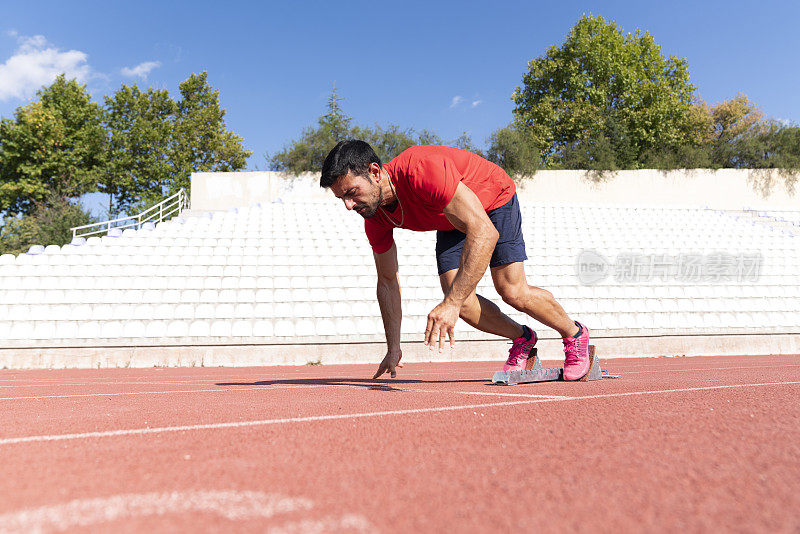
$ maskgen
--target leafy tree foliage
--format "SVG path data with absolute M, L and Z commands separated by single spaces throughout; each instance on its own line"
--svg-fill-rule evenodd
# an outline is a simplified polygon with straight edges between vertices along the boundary
M 270 158 L 270 165 L 273 170 L 296 174 L 304 172 L 313 172 L 321 169 L 324 160 L 331 148 L 338 142 L 349 138 L 352 131 L 352 118 L 343 113 L 339 104 L 342 99 L 338 96 L 334 87 L 328 101 L 327 108 L 327 113 L 319 117 L 315 128 L 309 127 L 304 129 L 299 139 L 295 141 Z
M 53 84 L 38 91 L 39 100 L 18 109 L 13 118 L 0 120 L 0 213 L 31 215 L 38 205 L 56 198 L 66 201 L 90 192 L 102 192 L 110 195 L 108 212 L 110 217 L 144 208 L 183 187 L 188 187 L 192 171 L 230 171 L 244 168 L 251 152 L 244 149 L 242 138 L 227 130 L 224 118 L 225 110 L 220 107 L 219 92 L 208 85 L 207 72 L 192 75 L 180 85 L 180 100 L 173 101 L 166 90 L 141 90 L 136 86 L 123 85 L 112 95 L 105 98 L 103 107 L 92 101 L 84 86 L 61 75 Z
M 171 155 L 176 106 L 166 90 L 149 89 L 143 92 L 136 85 L 128 86 L 123 84 L 112 96 L 105 97 L 103 121 L 107 133 L 109 157 L 98 184 L 98 190 L 109 195 L 108 218 L 115 218 L 122 212 L 128 212 L 133 205 L 149 198 L 157 199 L 161 195 L 164 184 L 170 183 L 176 171 Z
M 412 128 L 402 128 L 397 125 L 365 127 L 354 125 L 352 118 L 344 113 L 340 105 L 341 98 L 334 87 L 328 100 L 327 113 L 318 118 L 316 127 L 308 127 L 304 129 L 299 139 L 292 142 L 281 151 L 267 159 L 271 169 L 297 175 L 303 172 L 319 172 L 330 150 L 340 141 L 348 139 L 360 139 L 370 144 L 382 161 L 389 161 L 404 150 L 412 146 L 434 144 L 444 144 L 478 152 L 469 135 L 465 133 L 455 140 L 448 142 L 444 141 L 435 133 L 428 130 L 416 131 Z
M 747 138 L 752 138 L 765 132 L 768 127 L 763 121 L 763 113 L 744 95 L 740 94 L 733 99 L 720 103 L 712 108 L 707 112 L 710 119 L 710 135 L 706 142 L 709 146 L 712 156 L 712 165 L 716 167 L 741 167 L 741 161 L 737 154 L 743 140 Z
M 530 174 L 538 167 L 553 169 L 586 169 L 596 179 L 606 171 L 643 168 L 669 169 L 690 168 L 720 168 L 781 169 L 789 189 L 793 188 L 800 170 L 800 141 L 797 127 L 767 121 L 758 107 L 742 94 L 711 107 L 695 97 L 695 86 L 690 83 L 687 61 L 673 56 L 665 57 L 649 33 L 626 34 L 613 22 L 589 15 L 580 18 L 560 47 L 551 46 L 545 54 L 530 62 L 522 84 L 513 94 L 515 120 L 512 124 L 496 131 L 489 140 L 488 157 L 502 166 L 511 174 Z M 762 189 L 769 188 L 773 173 L 763 173 Z
M 793 195 L 800 171 L 800 126 L 786 126 L 773 122 L 769 122 L 755 134 L 744 136 L 737 141 L 736 162 L 738 167 L 753 169 L 777 169 L 784 179 L 786 189 Z M 755 173 L 756 183 L 764 192 L 768 192 L 773 185 L 774 174 L 770 173 Z
M 520 175 L 533 175 L 539 167 L 541 159 L 539 151 L 532 140 L 519 125 L 513 123 L 495 131 L 489 138 L 489 145 L 486 156 L 491 161 L 503 168 L 512 177 Z
M 582 16 L 560 47 L 551 46 L 544 55 L 531 61 L 523 78 L 523 87 L 517 87 L 512 96 L 515 118 L 539 150 L 542 164 L 556 168 L 570 166 L 623 168 L 629 166 L 649 150 L 683 145 L 690 131 L 689 110 L 696 99 L 694 86 L 690 83 L 687 61 L 673 56 L 665 58 L 649 33 L 624 34 L 615 22 L 606 22 L 601 16 Z
M 94 190 L 105 158 L 105 136 L 100 121 L 100 108 L 91 99 L 84 86 L 60 75 L 51 86 L 43 88 L 37 93 L 39 100 L 17 110 L 14 120 L 4 119 L 0 122 L 0 212 L 31 214 L 37 203 L 46 202 L 48 198 L 68 199 Z M 48 196 L 48 192 L 55 193 L 54 197 Z
M 472 152 L 477 154 L 483 157 L 484 155 L 482 151 L 475 145 L 471 137 L 468 132 L 464 131 L 461 135 L 454 140 L 448 144 L 451 146 Z
M 5 118 L 0 121 L 0 212 L 15 213 L 29 213 L 33 210 L 36 200 L 45 198 L 47 191 L 47 185 L 41 178 L 42 168 L 49 164 L 48 153 L 63 140 L 63 128 L 52 112 L 44 108 L 41 103 L 37 102 L 16 111 L 14 121 Z
M 52 192 L 48 192 L 46 200 L 36 202 L 30 214 L 6 217 L 0 231 L 0 254 L 19 254 L 25 252 L 34 244 L 50 245 L 55 244 L 60 246 L 69 243 L 72 239 L 70 228 L 96 222 L 93 217 L 79 206 L 68 201 Z
M 165 187 L 165 194 L 172 194 L 182 187 L 189 189 L 189 175 L 194 171 L 208 172 L 213 171 L 235 171 L 245 167 L 247 159 L 253 152 L 244 149 L 242 138 L 227 130 L 224 118 L 226 111 L 220 107 L 219 91 L 211 88 L 207 81 L 207 72 L 193 74 L 179 85 L 181 97 L 176 106 L 172 142 L 171 159 L 175 169 L 175 174 Z

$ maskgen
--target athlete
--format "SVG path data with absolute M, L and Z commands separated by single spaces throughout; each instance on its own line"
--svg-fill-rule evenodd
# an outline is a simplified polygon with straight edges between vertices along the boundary
M 576 381 L 588 372 L 590 363 L 588 353 L 589 329 L 581 323 L 571 320 L 549 291 L 527 284 L 523 262 L 527 257 L 521 227 L 521 215 L 514 182 L 500 167 L 468 151 L 444 146 L 417 146 L 407 149 L 384 165 L 369 144 L 359 140 L 340 141 L 330 152 L 323 165 L 320 185 L 331 190 L 349 210 L 354 210 L 364 218 L 366 235 L 372 248 L 378 274 L 377 295 L 386 334 L 387 352 L 373 379 L 388 371 L 393 379 L 402 357 L 400 344 L 401 306 L 397 253 L 393 237 L 393 228 L 404 228 L 416 231 L 437 231 L 436 248 L 437 266 L 444 298 L 428 315 L 424 342 L 432 351 L 437 342 L 440 354 L 447 340 L 454 347 L 454 326 L 459 317 L 475 328 L 513 340 L 503 370 L 523 370 L 538 336 L 528 325 L 521 325 L 502 312 L 498 306 L 476 293 L 476 286 L 489 266 L 495 288 L 504 302 L 560 333 L 563 339 L 565 357 L 563 378 Z

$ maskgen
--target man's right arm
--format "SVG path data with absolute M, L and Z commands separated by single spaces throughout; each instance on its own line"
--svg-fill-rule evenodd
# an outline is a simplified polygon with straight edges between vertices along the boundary
M 377 296 L 385 329 L 387 345 L 390 352 L 400 350 L 400 335 L 402 315 L 401 306 L 401 293 L 398 274 L 399 270 L 396 245 L 392 243 L 391 248 L 383 254 L 374 254 L 378 278 L 377 285 Z
M 387 343 L 387 352 L 373 378 L 377 378 L 387 371 L 393 379 L 396 375 L 396 368 L 401 366 L 402 352 L 400 346 L 400 337 L 402 313 L 401 308 L 401 294 L 398 273 L 398 266 L 396 245 L 392 243 L 391 248 L 383 254 L 374 254 L 378 276 L 377 295 L 385 330 Z

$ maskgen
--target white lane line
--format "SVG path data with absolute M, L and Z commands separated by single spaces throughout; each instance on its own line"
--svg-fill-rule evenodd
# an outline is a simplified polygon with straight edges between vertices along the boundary
M 37 396 L 4 397 L 0 397 L 0 401 L 19 400 L 42 399 L 68 398 L 87 397 L 129 396 L 134 395 L 147 395 L 166 394 L 189 393 L 216 392 L 224 392 L 243 391 L 269 389 L 280 389 L 272 387 L 250 387 L 246 389 L 241 388 L 237 389 L 230 388 L 224 389 L 206 389 L 184 390 L 151 391 L 129 392 L 100 393 L 82 394 L 55 395 Z
M 256 390 L 301 389 L 309 389 L 331 387 L 348 387 L 353 388 L 390 389 L 397 391 L 418 392 L 441 394 L 445 393 L 473 395 L 524 397 L 550 399 L 569 398 L 565 396 L 534 394 L 461 391 L 414 389 L 393 387 L 389 384 L 377 383 L 373 385 L 354 383 L 340 383 L 334 384 L 284 385 L 256 386 L 248 386 L 236 388 L 214 389 L 166 390 L 140 391 L 134 392 L 113 392 L 78 394 L 50 395 L 0 397 L 0 401 L 30 400 L 72 398 L 123 396 L 193 393 L 218 392 L 244 392 Z
M 199 380 L 250 380 L 255 378 L 251 375 L 209 375 L 204 373 L 214 371 L 213 367 L 196 367 L 198 374 L 187 374 L 173 375 L 168 372 L 177 368 L 160 368 L 153 371 L 157 374 L 163 372 L 169 374 L 163 379 L 180 379 L 184 378 Z M 634 369 L 651 369 L 655 372 L 677 370 L 666 366 L 672 365 L 682 358 L 649 358 L 640 358 L 648 363 L 637 364 L 629 361 L 637 358 L 623 358 L 627 372 L 650 372 L 648 371 L 634 371 Z M 420 376 L 449 374 L 477 374 L 486 372 L 482 370 L 458 370 L 454 371 L 420 370 L 410 371 L 404 371 L 404 376 Z M 275 366 L 268 366 L 262 376 L 257 370 L 253 374 L 259 375 L 257 379 L 277 379 L 287 377 L 281 370 L 288 369 L 302 368 L 305 366 L 291 366 L 281 367 L 276 371 Z M 492 364 L 488 361 L 466 361 L 462 362 L 408 362 L 413 366 L 454 364 L 467 364 L 477 366 L 484 364 Z M 0 378 L 0 383 L 10 381 L 23 381 L 28 382 L 32 380 L 44 382 L 63 380 L 59 378 L 46 378 L 40 377 L 32 378 L 20 377 L 18 378 Z M 343 365 L 364 366 L 374 366 L 371 362 L 357 364 L 336 364 L 322 365 L 326 370 L 336 372 L 336 368 Z M 786 363 L 787 364 L 775 363 L 774 364 L 754 366 L 752 368 L 762 367 L 767 368 L 798 367 L 800 364 Z M 122 377 L 127 380 L 146 379 L 155 378 L 151 375 L 130 375 Z M 614 358 L 601 358 L 601 364 L 612 366 L 619 360 Z M 558 366 L 559 359 L 546 359 L 541 363 L 554 366 Z M 108 377 L 81 377 L 80 380 L 109 380 Z M 304 375 L 291 377 L 296 379 L 319 378 L 319 375 Z M 705 367 L 698 370 L 710 369 L 749 368 L 752 367 Z M 53 369 L 49 372 L 70 371 L 80 371 L 81 369 Z M 122 371 L 122 368 L 99 369 L 102 372 L 109 371 Z M 737 356 L 743 359 L 748 358 L 759 359 L 764 356 Z M 353 377 L 352 372 L 345 375 L 332 375 L 336 377 Z M 706 359 L 711 357 L 689 357 L 691 358 Z M 86 371 L 99 371 L 95 369 L 82 369 Z M 241 369 L 261 369 L 257 367 Z M 663 361 L 663 366 L 656 362 Z M 796 361 L 796 357 L 788 361 Z M 783 355 L 788 357 L 797 355 Z
M 704 386 L 663 390 L 653 390 L 633 392 L 623 392 L 607 394 L 601 394 L 573 397 L 568 400 L 572 400 L 606 398 L 665 393 L 682 392 L 688 392 L 737 388 L 782 385 L 795 385 L 800 384 L 800 381 L 788 381 L 784 382 L 772 382 L 744 384 L 723 385 L 711 386 Z
M 110 380 L 106 382 L 69 382 L 65 383 L 27 384 L 0 385 L 0 388 L 8 389 L 17 388 L 52 388 L 57 387 L 102 386 L 132 385 L 137 386 L 162 385 L 169 386 L 180 385 L 187 386 L 196 385 L 200 386 L 207 385 L 206 383 L 195 383 L 179 381 L 171 382 L 118 382 Z
M 327 533 L 374 533 L 378 531 L 366 518 L 360 515 L 352 514 L 346 514 L 342 516 L 330 516 L 319 519 L 304 519 L 286 522 L 285 524 L 279 526 L 269 527 L 266 534 L 296 534 Z
M 84 397 L 96 397 L 140 395 L 184 393 L 221 392 L 244 392 L 256 390 L 299 389 L 307 389 L 329 387 L 340 387 L 344 386 L 353 387 L 364 387 L 363 385 L 357 384 L 311 384 L 309 385 L 281 385 L 259 386 L 245 386 L 237 388 L 213 389 L 173 390 L 163 390 L 128 392 L 100 393 L 54 395 L 32 396 L 0 397 L 0 401 L 24 400 L 39 399 L 63 398 Z
M 48 387 L 129 384 L 139 385 L 158 384 L 207 385 L 222 382 L 240 382 L 244 385 L 249 385 L 255 382 L 313 380 L 366 380 L 371 378 L 374 373 L 368 373 L 361 376 L 351 374 L 347 375 L 334 375 L 336 374 L 305 376 L 277 375 L 264 377 L 260 376 L 225 378 L 198 378 L 190 380 L 165 380 L 117 381 L 109 379 L 101 381 L 79 381 L 62 382 L 26 381 L 20 384 L 0 384 L 0 388 Z M 462 372 L 403 374 L 400 379 L 422 379 L 427 376 L 439 377 L 444 381 L 451 381 L 447 377 L 459 376 L 463 380 L 490 380 L 485 377 L 494 371 L 488 371 L 481 373 L 472 372 L 468 373 Z
M 144 382 L 154 379 L 173 382 L 233 380 L 272 380 L 292 378 L 296 379 L 333 378 L 352 378 L 357 375 L 352 372 L 341 374 L 337 372 L 336 365 L 331 365 L 324 368 L 328 373 L 294 375 L 290 373 L 273 372 L 269 374 L 255 372 L 246 376 L 238 375 L 234 376 L 184 375 L 175 375 L 162 377 L 148 376 L 125 376 L 119 378 L 128 381 L 138 380 Z M 79 380 L 87 382 L 112 381 L 113 377 L 82 377 L 78 378 L 28 378 L 0 379 L 0 388 L 4 382 L 23 382 L 27 383 L 36 382 L 44 384 L 57 383 L 62 380 L 73 381 Z M 407 370 L 403 371 L 403 376 L 458 375 L 474 375 L 478 378 L 482 378 L 486 372 L 492 372 L 497 369 L 493 368 L 489 370 L 473 370 L 411 371 Z M 364 376 L 374 374 L 374 367 L 370 364 L 362 364 L 370 367 L 364 372 Z
M 479 392 L 459 391 L 453 393 L 458 393 L 468 395 L 498 396 L 501 397 L 518 397 L 541 398 L 555 400 L 569 400 L 574 398 L 574 397 L 559 395 L 539 395 L 533 394 L 511 393 L 487 392 Z
M 508 392 L 504 393 L 496 392 L 460 391 L 442 390 L 434 390 L 402 388 L 397 388 L 402 391 L 447 394 L 457 394 L 470 395 L 489 396 L 512 397 L 518 397 L 561 400 L 572 399 L 573 397 L 558 395 L 535 394 L 517 393 L 512 393 Z
M 287 375 L 236 377 L 214 377 L 206 378 L 198 377 L 188 380 L 163 380 L 117 381 L 110 379 L 91 381 L 87 379 L 80 382 L 76 381 L 64 382 L 36 381 L 26 381 L 22 384 L 0 384 L 0 388 L 60 387 L 65 386 L 83 386 L 129 384 L 134 385 L 165 384 L 196 385 L 207 385 L 219 382 L 240 382 L 244 385 L 250 385 L 256 382 L 265 382 L 274 381 L 279 382 L 305 380 L 366 380 L 372 377 L 372 373 L 368 373 L 361 377 L 352 374 L 340 375 L 335 374 L 298 376 Z M 444 381 L 446 377 L 467 375 L 461 379 L 485 380 L 490 381 L 485 377 L 493 371 L 479 372 L 472 371 L 468 372 L 456 372 L 404 373 L 400 379 L 413 379 L 428 376 L 439 376 Z
M 125 377 L 126 381 L 114 381 L 107 378 L 81 378 L 82 382 L 58 382 L 59 379 L 34 379 L 34 384 L 29 380 L 17 379 L 0 380 L 0 382 L 27 382 L 23 384 L 0 384 L 0 388 L 53 387 L 130 384 L 131 385 L 171 384 L 188 385 L 204 385 L 221 381 L 239 381 L 243 383 L 274 381 L 297 380 L 346 380 L 356 378 L 353 374 L 341 375 L 304 375 L 288 377 L 284 374 L 272 376 L 268 375 L 223 377 L 215 377 L 185 376 L 188 380 L 147 380 L 147 377 Z M 649 374 L 679 372 L 698 372 L 715 370 L 750 370 L 754 369 L 777 370 L 800 367 L 800 364 L 773 364 L 769 365 L 714 367 L 704 367 L 685 369 L 666 367 L 656 367 L 646 370 L 633 370 L 641 367 L 629 369 L 612 369 L 621 374 Z M 400 379 L 413 379 L 418 377 L 435 376 L 462 376 L 467 379 L 483 380 L 488 372 L 472 371 L 428 371 L 404 372 Z M 603 365 L 613 367 L 613 361 L 603 360 Z M 175 376 L 169 378 L 181 378 L 184 376 Z M 132 379 L 141 378 L 141 380 L 129 380 Z
M 800 384 L 800 381 L 789 381 L 787 382 L 776 382 L 745 384 L 706 386 L 691 387 L 662 390 L 649 390 L 633 392 L 624 392 L 577 396 L 541 395 L 535 395 L 508 393 L 478 392 L 469 392 L 465 391 L 449 393 L 459 393 L 477 395 L 518 396 L 521 397 L 541 397 L 545 400 L 574 400 L 608 398 L 665 393 L 687 392 L 736 388 L 760 386 L 781 385 L 795 385 Z
M 658 373 L 663 374 L 667 374 L 675 372 L 691 372 L 727 370 L 747 370 L 760 369 L 776 371 L 787 368 L 800 367 L 800 365 L 777 365 L 775 366 L 747 366 L 725 367 L 710 367 L 702 368 L 680 369 L 674 369 L 666 368 L 657 370 L 637 371 L 619 371 L 619 373 L 627 375 L 632 374 L 653 374 Z M 616 368 L 613 372 L 617 372 Z
M 334 387 L 367 388 L 378 390 L 390 389 L 397 391 L 418 392 L 439 394 L 443 393 L 473 395 L 519 397 L 539 398 L 548 399 L 571 398 L 567 396 L 557 395 L 489 392 L 438 390 L 433 390 L 410 388 L 392 387 L 390 383 L 377 383 L 373 384 L 361 383 L 337 383 L 333 384 L 283 385 L 255 386 L 245 386 L 237 388 L 213 389 L 169 390 L 162 390 L 127 392 L 114 392 L 77 394 L 0 397 L 0 401 L 28 400 L 74 398 L 147 395 L 193 393 L 216 392 L 244 392 L 256 390 L 301 389 L 308 389 Z
M 117 520 L 151 516 L 196 512 L 211 513 L 233 521 L 239 521 L 257 518 L 267 518 L 300 510 L 306 511 L 314 508 L 311 500 L 303 498 L 293 498 L 253 491 L 196 491 L 115 495 L 110 497 L 76 500 L 61 504 L 26 509 L 0 515 L 0 534 L 26 532 L 40 532 L 63 531 L 78 527 L 89 527 Z M 353 518 L 348 523 L 357 521 Z
M 550 402 L 564 402 L 590 399 L 686 392 L 752 387 L 798 385 L 800 381 L 776 382 L 711 386 L 700 387 L 603 394 L 558 398 L 536 399 L 438 407 L 344 414 L 313 416 L 247 421 L 132 429 L 53 435 L 42 435 L 0 439 L 0 446 L 24 443 L 58 441 L 91 438 L 153 434 L 172 432 L 250 427 L 292 423 L 353 419 L 387 416 L 443 412 Z
M 452 411 L 499 406 L 507 406 L 540 402 L 547 402 L 551 399 L 536 399 L 529 400 L 450 406 L 431 408 L 423 408 L 374 412 L 328 415 L 285 418 L 249 421 L 203 424 L 166 427 L 145 428 L 53 435 L 43 435 L 0 439 L 0 446 L 21 443 L 70 440 L 88 438 L 151 434 L 197 430 L 205 430 L 262 426 L 291 423 L 351 419 L 398 415 L 429 413 Z
M 336 368 L 340 364 L 332 364 L 323 368 L 330 373 L 294 375 L 289 373 L 273 372 L 269 374 L 255 372 L 246 376 L 239 375 L 231 376 L 174 375 L 163 377 L 162 381 L 179 382 L 187 382 L 179 379 L 186 379 L 192 381 L 243 380 L 268 380 L 291 379 L 346 378 L 353 378 L 355 373 L 338 374 Z M 439 375 L 472 375 L 478 378 L 483 378 L 486 372 L 492 372 L 497 369 L 492 368 L 487 370 L 454 370 L 426 371 L 420 370 L 416 371 L 404 370 L 402 376 L 407 377 Z M 0 383 L 5 382 L 24 382 L 29 383 L 33 381 L 40 382 L 44 384 L 56 383 L 65 378 L 16 378 L 14 379 L 0 379 Z M 125 380 L 139 380 L 143 382 L 159 377 L 139 375 L 119 377 Z M 82 380 L 87 382 L 96 381 L 111 381 L 109 377 L 82 377 L 70 380 Z M 372 377 L 374 369 L 372 364 L 352 364 L 369 366 L 370 371 L 363 373 Z M 409 365 L 424 365 L 429 362 L 410 362 Z M 460 362 L 447 362 L 455 364 Z M 553 361 L 554 366 L 557 361 Z
M 339 378 L 317 377 L 306 379 L 283 379 L 267 380 L 245 381 L 227 384 L 229 381 L 224 382 L 228 385 L 246 387 L 252 387 L 266 384 L 258 384 L 261 382 L 276 382 L 273 387 L 289 387 L 293 388 L 314 387 L 323 387 L 341 385 L 351 385 L 347 383 L 351 381 L 354 385 L 362 382 L 356 382 L 353 380 L 364 380 L 364 385 L 368 379 Z M 220 385 L 215 381 L 191 382 L 187 381 L 165 382 L 121 382 L 109 381 L 107 382 L 83 383 L 53 384 L 32 384 L 7 386 L 0 386 L 0 388 L 10 389 L 15 388 L 34 388 L 38 387 L 52 389 L 58 387 L 87 387 L 101 385 L 108 385 L 112 386 L 123 385 L 136 385 L 140 386 L 157 385 L 203 386 L 214 385 Z M 291 382 L 298 380 L 315 380 L 333 382 L 329 384 L 282 384 L 282 382 Z M 335 383 L 338 379 L 341 383 Z M 381 382 L 375 382 L 375 384 L 381 384 Z M 487 378 L 486 382 L 490 382 Z

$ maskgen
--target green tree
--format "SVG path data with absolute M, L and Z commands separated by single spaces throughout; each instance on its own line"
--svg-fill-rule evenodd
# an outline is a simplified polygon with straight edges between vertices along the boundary
M 487 150 L 487 159 L 502 167 L 510 176 L 515 177 L 521 175 L 531 176 L 539 169 L 541 159 L 538 149 L 532 141 L 530 136 L 525 134 L 517 124 L 512 123 L 493 132 L 489 139 L 489 146 Z
M 476 151 L 471 139 L 466 133 L 452 142 L 445 142 L 434 132 L 427 130 L 416 131 L 412 128 L 402 128 L 398 125 L 391 124 L 386 127 L 376 124 L 372 127 L 354 126 L 352 118 L 344 113 L 339 103 L 343 99 L 337 95 L 335 85 L 327 102 L 327 112 L 318 118 L 316 127 L 308 127 L 304 129 L 299 139 L 292 141 L 279 152 L 267 158 L 268 166 L 272 170 L 295 174 L 306 172 L 319 172 L 330 150 L 340 141 L 350 139 L 360 139 L 370 144 L 382 161 L 389 161 L 408 147 L 425 144 L 446 144 Z
M 440 145 L 444 144 L 444 142 L 439 135 L 430 130 L 424 129 L 419 132 L 417 139 L 417 145 Z
M 545 55 L 530 61 L 521 87 L 517 87 L 512 96 L 515 117 L 540 153 L 542 165 L 557 167 L 592 161 L 621 168 L 634 166 L 647 151 L 683 145 L 687 142 L 692 125 L 689 119 L 689 111 L 695 100 L 695 86 L 690 83 L 687 62 L 674 56 L 664 57 L 649 32 L 623 35 L 622 29 L 613 22 L 606 22 L 601 16 L 583 16 L 571 30 L 561 47 L 550 46 Z
M 92 216 L 77 205 L 52 192 L 48 192 L 44 201 L 37 201 L 30 214 L 17 216 L 9 216 L 4 219 L 4 223 L 0 229 L 0 254 L 18 254 L 27 252 L 31 245 L 57 245 L 61 246 L 70 242 L 72 238 L 71 228 L 96 222 Z
M 100 191 L 109 194 L 109 216 L 113 217 L 124 211 L 132 212 L 159 201 L 183 187 L 188 188 L 190 174 L 194 171 L 230 171 L 244 168 L 251 153 L 243 148 L 242 139 L 226 129 L 224 109 L 220 108 L 219 91 L 210 88 L 206 72 L 190 77 L 180 84 L 181 99 L 176 104 L 165 89 L 141 91 L 138 87 L 124 85 L 105 101 L 104 109 L 94 102 L 83 86 L 61 74 L 53 84 L 38 91 L 39 100 L 17 109 L 14 118 L 0 120 L 0 213 L 7 215 L 31 215 L 38 205 L 57 198 L 64 202 L 88 192 Z
M 49 175 L 50 160 L 49 156 L 54 149 L 63 142 L 64 133 L 62 124 L 51 111 L 44 108 L 39 101 L 16 110 L 14 120 L 4 119 L 0 120 L 0 211 L 9 214 L 30 214 L 35 206 L 35 202 L 45 200 L 48 190 L 42 175 Z
M 717 168 L 713 165 L 712 158 L 712 153 L 709 146 L 695 146 L 687 144 L 671 147 L 667 147 L 660 149 L 650 149 L 641 156 L 640 168 L 658 169 L 664 171 L 684 169 Z
M 177 107 L 166 90 L 149 89 L 143 92 L 136 85 L 128 86 L 123 84 L 112 96 L 105 97 L 103 121 L 108 137 L 108 154 L 107 163 L 98 185 L 100 191 L 109 195 L 108 218 L 115 218 L 122 212 L 126 212 L 143 198 L 158 199 L 162 194 L 163 184 L 169 184 L 176 172 L 176 168 L 171 159 L 172 131 Z
M 398 154 L 407 149 L 418 144 L 418 140 L 413 129 L 402 129 L 397 125 L 390 124 L 386 129 L 377 124 L 371 128 L 363 128 L 355 127 L 350 133 L 349 138 L 360 139 L 370 144 L 382 161 L 388 161 Z M 333 145 L 328 145 L 327 150 L 329 151 Z
M 352 118 L 344 114 L 339 103 L 343 99 L 337 95 L 335 85 L 328 100 L 327 113 L 318 118 L 316 127 L 308 127 L 303 130 L 299 139 L 291 142 L 288 146 L 270 158 L 270 166 L 273 170 L 296 174 L 304 172 L 314 172 L 322 168 L 325 158 L 332 147 L 340 141 L 351 138 L 353 132 L 352 123 Z
M 482 157 L 484 156 L 483 152 L 475 145 L 470 134 L 465 131 L 455 139 L 449 142 L 448 145 L 451 146 L 472 152 L 481 156 Z
M 104 164 L 105 133 L 100 122 L 100 107 L 93 102 L 85 87 L 60 75 L 51 85 L 38 91 L 39 100 L 16 110 L 14 120 L 4 119 L 0 122 L 0 212 L 30 214 L 37 202 L 47 202 L 52 198 L 69 199 L 95 190 L 99 173 Z M 50 191 L 56 196 L 48 196 Z
M 800 126 L 787 126 L 771 121 L 764 124 L 757 132 L 742 136 L 736 141 L 734 167 L 761 170 L 776 169 L 783 178 L 788 192 L 794 193 L 800 170 Z M 756 172 L 753 176 L 757 185 L 762 191 L 767 192 L 773 187 L 774 173 L 760 173 Z
M 710 127 L 708 142 L 712 155 L 712 166 L 729 168 L 740 166 L 738 153 L 742 146 L 741 141 L 746 138 L 753 138 L 769 130 L 769 125 L 763 121 L 763 112 L 743 94 L 739 94 L 733 99 L 719 103 L 708 111 Z
M 146 190 L 143 199 L 145 204 L 175 193 L 181 188 L 189 189 L 189 178 L 192 171 L 206 172 L 215 171 L 222 172 L 239 170 L 246 166 L 247 159 L 253 152 L 244 149 L 242 138 L 227 130 L 224 118 L 226 111 L 220 107 L 218 90 L 212 89 L 207 80 L 207 71 L 200 74 L 193 74 L 179 85 L 181 97 L 176 106 L 171 151 L 171 161 L 175 168 L 175 172 L 169 181 L 162 184 L 163 190 L 152 193 Z

